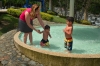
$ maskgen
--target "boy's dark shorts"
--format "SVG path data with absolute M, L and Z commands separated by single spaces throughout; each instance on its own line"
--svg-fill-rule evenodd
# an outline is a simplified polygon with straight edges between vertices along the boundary
M 69 51 L 73 50 L 72 49 L 73 42 L 72 38 L 66 39 L 66 37 L 64 41 L 66 42 L 64 44 L 66 49 Z M 68 45 L 69 43 L 69 47 Z
M 40 43 L 41 46 L 45 45 L 49 45 L 49 40 L 47 38 L 46 42 L 43 38 Z

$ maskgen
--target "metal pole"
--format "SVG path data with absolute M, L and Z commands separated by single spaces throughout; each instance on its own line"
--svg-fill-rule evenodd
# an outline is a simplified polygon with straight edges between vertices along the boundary
M 74 0 L 70 0 L 70 11 L 69 15 L 70 17 L 74 17 Z

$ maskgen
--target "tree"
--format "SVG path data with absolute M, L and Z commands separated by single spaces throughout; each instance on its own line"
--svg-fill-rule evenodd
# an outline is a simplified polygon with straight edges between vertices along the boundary
M 89 8 L 89 12 L 96 15 L 99 14 L 100 14 L 100 7 L 99 9 L 100 5 L 100 1 L 98 0 L 94 0 L 91 2 L 91 6 Z
M 88 10 L 90 6 L 91 0 L 83 0 L 85 1 L 84 10 L 84 20 L 88 20 Z

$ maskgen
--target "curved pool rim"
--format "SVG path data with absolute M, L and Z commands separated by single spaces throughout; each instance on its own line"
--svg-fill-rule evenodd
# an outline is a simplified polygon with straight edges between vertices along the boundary
M 38 62 L 43 64 L 45 66 L 64 66 L 66 64 L 69 66 L 74 66 L 72 65 L 78 64 L 76 66 L 80 66 L 80 65 L 83 66 L 100 66 L 100 62 L 99 64 L 100 60 L 100 54 L 80 54 L 66 53 L 68 54 L 57 52 L 53 52 L 38 48 L 34 47 L 32 47 L 28 45 L 23 42 L 20 41 L 19 36 L 21 32 L 17 32 L 14 36 L 14 43 L 17 49 L 26 56 L 29 57 L 29 58 L 34 60 Z

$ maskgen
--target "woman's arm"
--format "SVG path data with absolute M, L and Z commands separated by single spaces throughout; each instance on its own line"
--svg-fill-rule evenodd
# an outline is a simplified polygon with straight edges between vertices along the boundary
M 39 31 L 31 25 L 30 22 L 30 16 L 28 12 L 26 10 L 25 14 L 25 18 L 26 22 L 29 27 L 37 32 Z
M 41 17 L 40 12 L 38 15 L 37 13 L 37 17 L 39 21 L 39 22 L 43 28 L 44 30 L 44 24 Z

